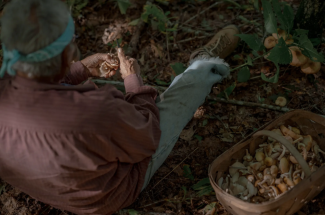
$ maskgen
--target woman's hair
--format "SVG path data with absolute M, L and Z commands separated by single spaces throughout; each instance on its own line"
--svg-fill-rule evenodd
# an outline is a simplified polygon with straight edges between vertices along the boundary
M 66 4 L 61 1 L 57 0 L 13 0 L 5 7 L 1 22 L 1 40 L 8 50 L 16 49 L 23 54 L 30 54 L 47 46 L 56 40 L 66 29 L 68 22 L 69 11 Z M 60 72 L 62 62 L 60 54 L 46 61 L 35 63 L 19 61 L 13 65 L 13 69 L 26 73 L 29 77 L 53 76 Z

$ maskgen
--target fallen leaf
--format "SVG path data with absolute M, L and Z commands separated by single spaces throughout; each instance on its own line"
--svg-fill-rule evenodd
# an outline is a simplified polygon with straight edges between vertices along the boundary
M 183 176 L 183 170 L 179 165 L 175 168 L 176 165 L 173 165 L 172 168 L 173 168 L 175 173 L 179 176 Z
M 166 211 L 167 210 L 163 207 L 154 207 L 151 209 L 155 212 L 157 212 L 162 213 Z
M 249 123 L 247 121 L 243 121 L 242 124 L 246 127 L 250 127 Z
M 175 204 L 174 204 L 171 202 L 168 201 L 164 203 L 164 206 L 166 206 L 176 210 L 177 209 Z
M 196 132 L 196 128 L 194 131 L 194 127 L 196 123 L 193 120 L 192 124 L 191 124 L 189 129 L 185 129 L 181 132 L 180 137 L 182 139 L 186 141 L 190 141 L 195 133 Z
M 141 58 L 139 60 L 140 64 L 143 65 L 145 64 L 145 57 L 143 53 L 142 52 Z
M 216 202 L 213 202 L 209 204 L 204 207 L 203 209 L 199 210 L 200 213 L 204 215 L 212 215 L 214 214 L 216 210 L 215 205 L 216 207 Z
M 228 120 L 229 119 L 228 116 L 227 117 L 226 115 L 219 118 L 222 120 Z
M 176 76 L 182 73 L 186 70 L 187 66 L 186 68 L 183 63 L 180 63 L 178 62 L 170 65 L 173 70 L 175 74 L 175 76 Z
M 198 135 L 193 136 L 197 139 L 197 140 L 202 141 L 203 137 Z
M 163 58 L 164 54 L 163 53 L 163 49 L 157 44 L 155 44 L 154 40 L 150 40 L 151 44 L 151 49 L 154 54 L 154 55 L 157 59 L 158 57 Z
M 5 214 L 12 214 L 14 212 L 18 205 L 17 206 L 17 201 L 12 197 L 8 195 L 7 196 L 5 200 L 4 202 L 3 200 L 3 204 L 2 211 L 6 211 L 9 212 Z
M 265 90 L 267 95 L 271 94 L 272 92 L 272 86 L 271 88 L 270 84 L 265 84 L 267 85 L 263 86 L 264 91 Z
M 238 83 L 237 85 L 238 89 L 240 87 L 244 87 L 248 86 L 248 83 L 246 82 L 242 83 Z
M 104 44 L 107 44 L 116 40 L 117 39 L 121 38 L 123 34 L 127 32 L 127 28 L 128 24 L 126 23 L 114 23 L 116 24 L 112 24 L 107 28 L 104 31 L 102 38 Z
M 133 209 L 129 209 L 128 211 L 129 215 L 135 215 L 139 214 L 139 212 Z
M 183 164 L 183 176 L 193 181 L 194 179 L 194 177 L 191 170 L 189 165 L 185 164 L 184 166 Z
M 222 136 L 221 141 L 226 142 L 230 142 L 230 143 L 234 141 L 234 139 L 233 141 L 234 135 L 232 133 L 226 132 L 227 133 L 223 133 Z
M 25 207 L 24 206 L 20 208 L 19 208 L 18 212 L 15 213 L 18 215 L 31 215 L 30 211 Z

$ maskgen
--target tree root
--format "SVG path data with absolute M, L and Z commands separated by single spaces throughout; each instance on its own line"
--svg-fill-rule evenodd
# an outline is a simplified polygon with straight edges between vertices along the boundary
M 275 111 L 284 112 L 288 112 L 294 110 L 286 107 L 284 107 L 274 106 L 265 104 L 261 104 L 257 103 L 243 101 L 233 100 L 229 100 L 212 95 L 208 95 L 206 99 L 211 100 L 223 103 L 237 105 L 241 106 L 254 107 L 262 108 L 271 110 Z M 110 84 L 115 86 L 118 88 L 124 87 L 124 83 L 122 82 L 116 81 L 112 81 L 97 79 L 92 79 L 90 80 L 97 84 Z M 167 88 L 168 87 L 154 86 L 150 86 L 156 89 L 160 92 L 164 92 Z
M 139 19 L 139 21 L 137 25 L 137 29 L 135 33 L 133 35 L 129 43 L 129 46 L 126 52 L 126 55 L 130 55 L 131 56 L 137 51 L 137 47 L 140 37 L 140 35 L 145 25 L 145 23 L 141 20 L 143 19 Z
M 145 25 L 144 21 L 140 18 L 138 23 L 137 25 L 137 29 L 135 33 L 133 35 L 129 43 L 129 46 L 126 52 L 126 55 L 132 56 L 137 50 L 137 46 L 140 38 L 140 35 Z M 148 0 L 146 4 L 150 3 L 154 0 Z

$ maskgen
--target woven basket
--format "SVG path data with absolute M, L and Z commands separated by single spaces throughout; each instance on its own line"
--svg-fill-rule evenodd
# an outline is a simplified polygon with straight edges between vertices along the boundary
M 309 134 L 318 144 L 322 150 L 325 150 L 325 118 L 307 111 L 300 110 L 296 110 L 283 115 L 249 136 L 225 152 L 223 154 L 213 161 L 209 168 L 209 179 L 218 199 L 227 211 L 235 215 L 241 215 L 245 214 L 254 215 L 271 215 L 275 214 L 282 215 L 286 214 L 287 215 L 294 214 L 309 201 L 313 199 L 317 195 L 325 188 L 325 166 L 320 167 L 316 172 L 311 173 L 308 165 L 296 148 L 292 145 L 284 138 L 270 131 L 275 128 L 277 128 L 281 125 L 290 125 L 299 128 L 303 134 Z M 249 203 L 241 200 L 223 191 L 217 184 L 218 179 L 221 177 L 225 177 L 228 173 L 229 166 L 233 164 L 237 159 L 241 161 L 245 154 L 245 150 L 249 149 L 250 153 L 254 154 L 259 144 L 264 143 L 267 137 L 272 137 L 285 146 L 297 160 L 305 172 L 305 179 L 303 180 L 293 188 L 278 198 L 270 201 L 258 204 Z

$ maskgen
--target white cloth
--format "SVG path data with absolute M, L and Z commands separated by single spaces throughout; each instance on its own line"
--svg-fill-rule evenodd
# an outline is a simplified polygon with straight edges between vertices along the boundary
M 145 182 L 142 190 L 146 187 L 154 174 L 164 162 L 172 150 L 179 137 L 180 134 L 183 129 L 192 118 L 198 107 L 204 102 L 206 97 L 210 92 L 214 83 L 219 83 L 230 74 L 229 65 L 219 58 L 201 58 L 193 59 L 186 71 L 175 78 L 170 86 L 164 93 L 160 95 L 160 101 L 156 102 L 160 113 L 160 121 L 161 137 L 158 149 L 153 156 L 148 168 L 145 179 Z

